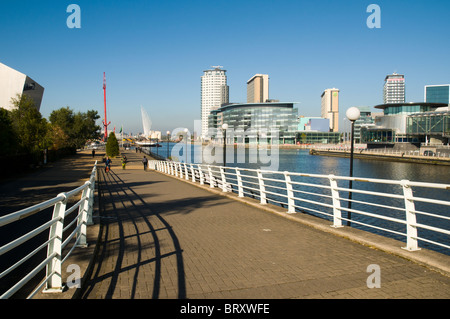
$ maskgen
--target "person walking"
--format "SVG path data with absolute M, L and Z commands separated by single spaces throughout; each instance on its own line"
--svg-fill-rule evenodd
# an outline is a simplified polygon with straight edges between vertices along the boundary
M 110 170 L 111 165 L 112 161 L 109 157 L 106 157 L 105 166 L 105 172 L 109 172 Z
M 144 170 L 146 171 L 147 170 L 148 160 L 145 155 L 142 161 L 144 166 Z
M 125 169 L 126 169 L 127 157 L 124 155 L 121 160 L 122 164 L 122 168 Z

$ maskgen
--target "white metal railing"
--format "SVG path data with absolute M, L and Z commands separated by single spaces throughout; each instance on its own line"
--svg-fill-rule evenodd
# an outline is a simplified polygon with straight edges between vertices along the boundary
M 11 272 L 24 263 L 43 249 L 47 247 L 47 253 L 46 257 L 42 262 L 4 293 L 0 297 L 0 299 L 5 299 L 10 297 L 14 294 L 41 271 L 46 267 L 46 275 L 44 280 L 29 294 L 28 298 L 32 298 L 45 284 L 45 292 L 61 292 L 63 287 L 62 280 L 62 265 L 76 247 L 87 247 L 86 236 L 87 226 L 92 224 L 92 217 L 95 188 L 95 183 L 97 171 L 97 160 L 92 170 L 89 181 L 87 181 L 81 186 L 65 193 L 61 193 L 57 196 L 51 199 L 28 208 L 0 217 L 0 227 L 23 219 L 53 206 L 53 212 L 51 220 L 46 222 L 20 237 L 0 247 L 0 256 L 32 239 L 49 228 L 49 238 L 30 253 L 1 273 L 0 274 L 0 279 L 4 277 Z M 76 196 L 81 193 L 81 198 L 68 209 L 68 201 Z M 78 208 L 78 212 L 72 220 L 67 220 L 69 215 Z M 75 229 L 63 240 L 63 233 L 73 228 Z M 75 239 L 69 251 L 65 250 L 66 246 L 75 238 Z
M 159 171 L 201 184 L 208 184 L 212 188 L 218 187 L 224 192 L 235 192 L 240 197 L 249 196 L 259 199 L 261 204 L 273 203 L 287 208 L 287 213 L 304 212 L 331 220 L 333 227 L 344 227 L 343 222 L 354 224 L 363 229 L 383 233 L 389 233 L 395 238 L 400 238 L 407 242 L 404 249 L 411 251 L 419 250 L 419 241 L 450 249 L 450 184 L 443 184 L 381 179 L 350 177 L 327 175 L 258 170 L 252 169 L 166 161 L 150 161 L 149 167 Z M 349 188 L 349 181 L 352 181 L 352 189 Z M 351 200 L 345 196 L 351 193 Z

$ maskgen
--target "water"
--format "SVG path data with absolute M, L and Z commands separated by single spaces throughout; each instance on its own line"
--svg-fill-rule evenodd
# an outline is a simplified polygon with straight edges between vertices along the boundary
M 369 178 L 450 184 L 450 167 L 446 166 L 354 159 L 353 177 Z M 349 158 L 345 158 L 326 156 L 315 156 L 309 155 L 309 150 L 299 149 L 278 149 L 278 155 L 272 159 L 276 164 L 276 170 L 281 172 L 285 171 L 309 174 L 317 174 L 343 176 L 349 176 Z M 353 193 L 351 199 L 363 202 L 352 204 L 352 208 L 405 220 L 405 211 L 368 206 L 363 203 L 368 202 L 372 202 L 395 207 L 404 207 L 405 200 Z M 404 236 L 359 225 L 355 222 L 362 222 L 405 233 L 405 226 L 400 224 L 360 215 L 354 213 L 351 217 L 353 227 L 365 230 L 402 241 L 406 241 Z M 391 194 L 403 194 L 403 190 L 400 186 L 358 182 L 353 182 L 353 189 L 360 189 Z M 329 194 L 329 190 L 293 185 L 296 190 L 295 196 L 307 199 L 331 204 L 331 199 L 324 199 L 317 196 L 317 194 Z M 440 190 L 424 188 L 413 188 L 414 197 L 420 197 L 449 200 L 450 190 Z M 269 166 L 273 162 L 259 163 L 249 163 L 249 153 L 255 150 L 245 149 L 246 163 L 238 163 L 237 149 L 234 153 L 234 163 L 227 158 L 227 167 L 239 167 L 256 169 Z M 415 209 L 444 216 L 450 216 L 449 207 L 440 205 L 426 204 L 419 202 L 415 202 Z M 186 161 L 186 156 L 181 148 L 178 152 L 179 145 L 172 151 L 176 144 L 171 142 L 168 149 L 165 142 L 162 147 L 158 149 L 158 154 L 167 157 L 168 151 L 175 161 Z M 417 214 L 417 222 L 448 230 L 450 230 L 450 221 L 430 217 Z M 418 236 L 450 245 L 450 237 L 446 235 L 423 230 L 419 228 Z M 302 201 L 296 201 L 295 204 L 305 209 L 298 209 L 329 220 L 330 217 L 308 211 L 311 209 L 322 210 L 332 215 L 332 209 L 306 203 Z M 302 177 L 294 177 L 294 181 L 318 184 L 329 185 L 328 180 Z M 419 241 L 419 247 L 435 250 L 450 255 L 450 249 Z M 188 161 L 199 162 L 198 156 L 200 145 L 191 145 Z M 219 163 L 210 163 L 214 165 L 221 165 L 222 158 L 220 145 L 217 149 Z M 348 181 L 338 181 L 339 187 L 348 188 Z M 268 198 L 277 201 L 283 201 L 285 198 L 272 195 Z M 340 198 L 348 198 L 348 192 L 340 191 Z M 341 205 L 347 207 L 347 201 L 341 201 Z M 277 187 L 277 182 L 271 184 Z M 347 217 L 344 211 L 342 217 Z M 152 149 L 155 154 L 157 149 Z M 300 193 L 304 191 L 309 194 Z M 231 153 L 231 149 L 226 152 Z

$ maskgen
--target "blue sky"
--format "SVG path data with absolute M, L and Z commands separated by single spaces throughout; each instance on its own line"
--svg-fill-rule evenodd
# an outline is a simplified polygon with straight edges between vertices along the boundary
M 449 18 L 450 0 L 388 0 L 305 1 L 295 0 L 233 0 L 95 1 L 10 1 L 0 0 L 0 25 L 2 44 L 0 51 L 0 62 L 26 74 L 46 88 L 40 112 L 47 119 L 52 110 L 67 106 L 77 111 L 96 109 L 103 118 L 103 72 L 106 72 L 108 119 L 116 129 L 122 125 L 127 133 L 142 131 L 140 107 L 144 106 L 153 123 L 152 129 L 164 131 L 182 127 L 193 129 L 194 120 L 200 120 L 200 75 L 212 65 L 222 65 L 226 69 L 230 88 L 230 102 L 246 102 L 246 81 L 257 73 L 270 74 L 270 98 L 298 103 L 299 115 L 320 116 L 320 96 L 324 89 L 333 87 L 340 88 L 340 118 L 344 118 L 347 107 L 363 105 L 372 106 L 382 103 L 382 88 L 385 75 L 395 72 L 406 75 L 406 101 L 423 101 L 424 84 L 450 84 L 449 40 L 450 28 Z M 365 10 L 371 2 L 381 7 L 381 29 L 369 29 L 365 23 L 369 15 Z M 81 29 L 67 28 L 67 6 L 73 2 L 81 7 Z

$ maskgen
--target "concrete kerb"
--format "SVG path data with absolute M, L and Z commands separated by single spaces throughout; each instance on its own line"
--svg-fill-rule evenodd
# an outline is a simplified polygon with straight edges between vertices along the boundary
M 270 204 L 260 204 L 257 200 L 246 197 L 239 197 L 236 193 L 224 192 L 220 189 L 216 188 L 212 188 L 207 185 L 201 185 L 197 183 L 155 170 L 149 168 L 149 171 L 155 172 L 195 186 L 215 194 L 229 198 L 259 209 L 322 231 L 350 240 L 350 241 L 400 257 L 442 274 L 446 276 L 450 277 L 450 257 L 440 253 L 425 249 L 413 252 L 400 248 L 406 245 L 405 243 L 397 240 L 350 227 L 335 228 L 331 226 L 330 221 L 313 216 L 299 213 L 291 214 L 287 213 L 286 209 Z

